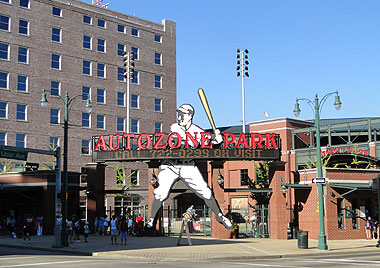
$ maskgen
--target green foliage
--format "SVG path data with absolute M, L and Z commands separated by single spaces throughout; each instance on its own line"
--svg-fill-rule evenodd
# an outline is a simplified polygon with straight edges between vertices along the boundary
M 132 189 L 136 185 L 131 182 L 129 185 L 126 185 L 126 183 L 136 171 L 131 172 L 128 176 L 127 174 L 127 170 L 125 166 L 116 166 L 115 169 L 117 174 L 116 175 L 116 179 L 117 185 L 116 189 L 121 190 L 128 190 Z M 122 197 L 122 198 L 126 196 L 126 194 L 116 194 L 117 197 Z
M 2 163 L 3 168 L 0 168 L 0 173 L 6 173 L 10 172 L 11 168 L 11 166 L 12 162 L 10 160 L 6 160 L 3 162 Z
M 308 169 L 316 168 L 317 166 L 317 157 L 315 156 L 313 161 L 309 158 L 308 157 L 308 162 L 305 163 Z M 330 159 L 332 155 L 330 154 L 328 155 L 324 155 L 326 156 L 321 157 L 321 160 L 322 166 L 326 167 L 327 166 Z
M 250 179 L 249 180 L 249 188 L 253 189 L 262 188 L 269 188 L 270 183 L 269 172 L 269 165 L 270 161 L 263 161 L 258 164 L 255 162 L 253 162 L 255 166 L 256 170 L 256 180 L 254 181 Z M 264 193 L 251 193 L 251 198 L 255 200 L 256 200 L 258 205 L 267 204 L 269 204 L 270 194 L 271 193 L 267 193 L 263 192 Z

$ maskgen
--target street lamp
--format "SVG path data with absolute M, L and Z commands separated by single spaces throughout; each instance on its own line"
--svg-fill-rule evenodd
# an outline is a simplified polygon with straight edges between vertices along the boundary
M 68 174 L 67 170 L 68 160 L 68 125 L 69 111 L 69 107 L 72 102 L 79 97 L 83 96 L 83 94 L 77 95 L 72 98 L 70 98 L 67 90 L 65 93 L 65 98 L 62 98 L 59 94 L 58 97 L 64 106 L 64 156 L 63 169 L 64 175 L 62 181 L 62 191 L 61 195 L 62 207 L 62 223 L 61 238 L 62 246 L 65 247 L 69 246 L 66 222 L 67 216 L 67 192 Z M 41 99 L 40 103 L 42 107 L 47 107 L 48 103 L 46 95 L 46 92 L 52 92 L 49 90 L 43 90 Z M 92 106 L 88 95 L 87 100 L 85 108 L 86 108 L 86 112 L 90 113 L 92 109 Z
M 313 102 L 309 99 L 305 98 L 296 99 L 295 109 L 293 110 L 295 116 L 298 117 L 301 111 L 299 105 L 299 101 L 306 101 L 312 109 L 315 115 L 316 140 L 317 150 L 316 155 L 317 153 L 317 175 L 320 179 L 323 175 L 322 174 L 320 135 L 320 113 L 325 102 L 330 95 L 336 94 L 334 106 L 335 106 L 336 110 L 340 110 L 342 104 L 339 96 L 337 91 L 326 94 L 319 102 L 317 93 Z M 328 248 L 326 240 L 325 228 L 324 221 L 324 213 L 323 190 L 323 186 L 320 182 L 317 185 L 319 205 L 319 219 L 320 231 L 318 241 L 318 249 L 323 250 L 327 250 Z
M 248 53 L 249 53 L 248 49 L 243 50 L 237 49 L 237 69 L 236 67 L 237 73 L 237 77 L 241 76 L 242 80 L 242 121 L 243 133 L 245 133 L 245 94 L 244 81 L 244 77 L 249 77 L 248 68 L 249 63 L 248 60 Z

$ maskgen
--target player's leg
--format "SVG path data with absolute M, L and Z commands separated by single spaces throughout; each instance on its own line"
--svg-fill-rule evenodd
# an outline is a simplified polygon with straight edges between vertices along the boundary
M 178 177 L 178 170 L 172 166 L 168 165 L 160 165 L 159 172 L 157 176 L 158 183 L 158 187 L 153 191 L 154 197 L 151 205 L 151 209 L 150 218 L 145 226 L 148 228 L 152 228 L 153 226 L 154 219 L 162 204 L 169 196 L 170 190 L 172 186 Z
M 221 223 L 228 229 L 232 229 L 233 227 L 229 219 L 224 217 L 218 204 L 211 190 L 208 186 L 199 170 L 196 166 L 192 166 L 184 166 L 181 168 L 180 177 L 193 192 L 199 197 L 203 199 L 205 203 L 214 213 L 217 221 Z

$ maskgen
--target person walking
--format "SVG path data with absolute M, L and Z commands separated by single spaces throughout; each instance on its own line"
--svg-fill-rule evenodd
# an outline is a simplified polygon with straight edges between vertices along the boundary
M 43 216 L 38 216 L 36 217 L 37 227 L 37 237 L 38 237 L 42 236 L 43 226 Z
M 365 224 L 366 232 L 366 239 L 368 240 L 372 239 L 372 220 L 370 216 L 369 215 Z
M 121 242 L 121 245 L 123 245 L 123 239 L 124 241 L 124 245 L 126 245 L 127 241 L 127 233 L 128 227 L 127 222 L 125 216 L 123 216 L 119 225 L 119 229 Z
M 89 228 L 88 223 L 86 220 L 84 227 L 84 233 L 85 243 L 88 243 L 88 239 L 87 241 L 89 233 Z
M 73 227 L 76 237 L 76 242 L 79 243 L 80 243 L 80 222 L 77 216 L 74 216 L 73 223 Z
M 71 218 L 67 218 L 66 221 L 66 228 L 67 230 L 69 243 L 71 243 L 72 245 L 73 241 L 73 221 L 69 219 Z
M 133 231 L 133 221 L 131 217 L 129 217 L 128 222 L 128 234 L 132 235 Z
M 8 221 L 8 229 L 10 233 L 10 235 L 12 238 L 16 238 L 15 228 L 16 224 L 16 221 L 12 215 Z
M 115 243 L 115 245 L 119 244 L 117 242 L 118 231 L 117 226 L 117 222 L 115 214 L 114 216 L 113 214 L 112 219 L 110 222 L 111 241 L 111 244 L 114 245 Z
M 98 232 L 98 225 L 99 219 L 98 218 L 100 217 L 96 216 L 94 220 L 94 231 L 93 232 L 95 236 Z
M 33 227 L 34 221 L 33 217 L 29 215 L 29 216 L 26 217 L 24 221 L 24 243 L 31 243 L 31 238 L 33 231 Z M 27 240 L 28 238 L 28 242 Z
M 100 216 L 98 221 L 99 231 L 99 235 L 104 235 L 104 217 L 102 216 Z

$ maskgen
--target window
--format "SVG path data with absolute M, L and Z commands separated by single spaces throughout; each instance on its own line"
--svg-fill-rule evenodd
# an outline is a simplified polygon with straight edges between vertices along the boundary
M 125 106 L 125 93 L 123 92 L 117 92 L 117 105 L 120 106 Z
M 161 57 L 162 57 L 161 53 L 157 53 L 156 51 L 155 56 L 155 64 L 160 65 L 161 65 Z
M 155 133 L 162 132 L 162 124 L 159 122 L 155 122 Z
M 87 24 L 92 25 L 92 18 L 90 16 L 84 15 L 83 18 L 83 23 Z
M 140 132 L 139 131 L 139 121 L 136 119 L 131 119 L 131 132 L 136 133 Z
M 89 61 L 83 60 L 83 69 L 82 74 L 89 75 L 91 75 L 91 62 Z
M 88 140 L 82 140 L 81 143 L 81 154 L 86 154 L 86 155 L 90 154 L 90 141 Z
M 105 52 L 105 40 L 103 39 L 98 38 L 97 41 L 97 51 L 100 52 Z
M 2 15 L 0 15 L 0 29 L 3 30 L 9 31 L 10 29 L 10 17 Z
M 131 35 L 134 36 L 139 37 L 139 30 L 135 28 L 132 28 L 131 31 Z
M 16 109 L 16 119 L 22 121 L 26 121 L 26 112 L 27 106 L 24 104 L 17 104 Z
M 357 229 L 359 228 L 358 223 L 358 203 L 357 199 L 353 199 L 351 202 L 351 210 L 348 210 L 347 213 L 351 213 L 352 215 L 352 227 L 353 229 Z
M 98 19 L 98 25 L 97 23 L 98 27 L 102 28 L 106 28 L 106 24 L 105 20 L 101 19 Z
M 56 81 L 51 81 L 51 95 L 54 96 L 59 96 L 60 94 L 60 82 Z
M 20 0 L 20 2 L 19 6 L 22 7 L 29 8 L 29 0 Z
M 0 102 L 0 118 L 3 119 L 7 119 L 7 115 L 8 105 L 6 102 Z
M 19 33 L 21 34 L 28 35 L 29 33 L 28 29 L 29 23 L 28 21 L 24 20 L 19 20 Z
M 21 63 L 28 63 L 28 48 L 19 46 L 18 49 L 18 62 Z
M 9 59 L 9 45 L 4 43 L 0 43 L 0 59 L 10 60 Z
M 125 26 L 120 24 L 118 24 L 117 31 L 121 33 L 125 33 Z
M 86 100 L 90 98 L 90 87 L 86 86 L 83 86 L 82 89 L 82 100 L 86 101 Z
M 49 149 L 52 151 L 55 151 L 56 149 L 59 145 L 59 138 L 57 137 L 50 137 Z
M 61 56 L 57 54 L 51 54 L 51 67 L 52 69 L 56 69 L 60 70 L 61 69 L 61 65 L 60 62 Z
M 123 56 L 123 54 L 125 50 L 125 45 L 124 44 L 120 44 L 119 42 L 118 46 L 117 55 L 119 56 Z
M 159 112 L 163 111 L 161 109 L 162 104 L 162 100 L 160 99 L 155 99 L 155 105 L 154 110 L 155 112 Z
M 161 76 L 159 75 L 155 75 L 155 88 L 161 88 Z
M 139 185 L 139 181 L 138 176 L 139 178 L 138 174 L 139 174 L 138 170 L 131 170 L 131 184 L 137 186 Z
M 61 40 L 61 29 L 57 28 L 54 28 L 53 26 L 52 31 L 52 41 L 57 42 L 59 42 L 60 44 Z
M 56 7 L 52 7 L 52 15 L 61 17 L 61 8 Z
M 97 66 L 97 76 L 103 78 L 105 78 L 105 64 L 101 63 L 98 63 Z
M 133 74 L 134 78 L 131 80 L 132 84 L 138 84 L 139 82 L 139 72 L 135 70 L 134 70 Z
M 97 103 L 105 103 L 105 90 L 103 89 L 99 89 L 98 87 L 97 92 Z
M 105 117 L 104 115 L 98 114 L 97 117 L 97 128 L 100 129 L 105 129 Z
M 90 127 L 90 114 L 88 113 L 82 112 L 82 127 Z
M 155 34 L 154 39 L 155 43 L 156 42 L 162 43 L 162 36 L 158 34 Z
M 131 47 L 131 52 L 132 50 L 133 54 L 135 60 L 139 60 L 139 49 L 135 47 Z
M 4 89 L 8 89 L 8 73 L 0 72 L 0 88 Z
M 50 123 L 53 124 L 59 124 L 59 109 L 52 109 L 54 108 L 50 109 Z
M 123 132 L 124 131 L 124 127 L 125 123 L 124 125 L 125 120 L 124 118 L 118 117 L 117 120 L 117 131 Z
M 91 36 L 84 35 L 83 38 L 83 48 L 88 49 L 90 49 L 91 51 L 92 47 L 92 40 Z
M 131 97 L 131 108 L 135 108 L 138 109 L 139 107 L 139 96 L 137 95 L 132 94 Z
M 25 143 L 26 139 L 26 134 L 17 133 L 16 136 L 16 147 L 23 148 L 25 148 L 26 142 Z
M 125 81 L 124 73 L 124 69 L 120 67 L 118 67 L 117 78 L 118 81 Z
M 10 3 L 10 0 L 0 0 L 0 2 L 9 3 Z
M 17 86 L 17 91 L 23 92 L 27 92 L 27 83 L 28 81 L 27 76 L 22 75 L 18 75 Z
M 248 169 L 242 169 L 241 171 L 240 169 L 240 174 L 241 186 L 245 186 L 249 185 L 249 182 Z
M 0 132 L 0 145 L 1 145 L 5 146 L 6 144 L 6 133 L 4 132 Z

